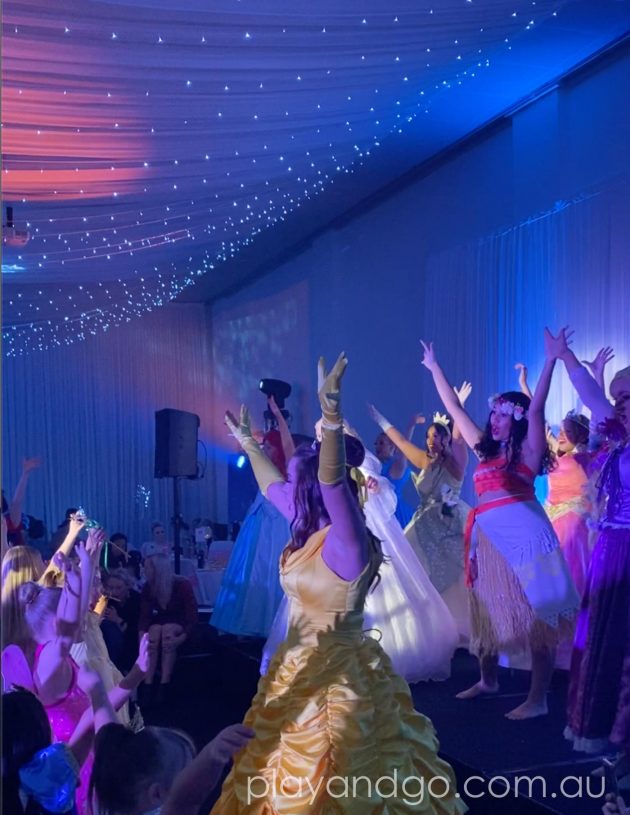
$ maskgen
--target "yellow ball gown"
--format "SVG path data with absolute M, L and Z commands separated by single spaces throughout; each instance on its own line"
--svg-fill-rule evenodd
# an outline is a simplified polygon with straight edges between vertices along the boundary
M 390 660 L 376 640 L 362 634 L 364 601 L 383 557 L 375 546 L 365 570 L 352 582 L 334 575 L 321 556 L 329 526 L 312 535 L 303 548 L 284 554 L 280 565 L 281 581 L 290 603 L 288 636 L 263 676 L 244 723 L 257 734 L 236 757 L 211 815 L 396 815 L 456 815 L 467 810 L 457 793 L 453 769 L 437 756 L 438 743 L 431 720 L 415 711 L 407 683 L 393 672 Z

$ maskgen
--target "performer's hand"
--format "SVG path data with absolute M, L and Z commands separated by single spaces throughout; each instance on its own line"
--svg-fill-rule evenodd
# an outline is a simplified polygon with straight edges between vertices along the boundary
M 370 417 L 378 426 L 382 428 L 391 426 L 391 424 L 380 412 L 372 403 L 368 403 L 367 407 L 368 413 Z
M 42 459 L 39 457 L 23 458 L 22 467 L 23 474 L 27 474 L 40 467 L 42 463 Z
M 340 383 L 348 363 L 345 353 L 341 352 L 330 372 L 326 373 L 324 357 L 320 357 L 318 364 L 318 394 L 324 422 L 331 426 L 341 426 L 342 422 L 340 403 Z
M 248 440 L 253 438 L 251 431 L 249 413 L 246 405 L 241 405 L 239 419 L 238 421 L 230 411 L 226 411 L 224 421 L 231 433 L 241 445 Z
M 544 332 L 544 345 L 546 359 L 553 360 L 560 358 L 569 351 L 569 346 L 572 342 L 572 337 L 575 332 L 565 325 L 560 331 L 558 335 L 554 336 L 546 326 Z
M 582 360 L 582 362 L 590 371 L 596 381 L 601 382 L 603 381 L 604 370 L 606 366 L 615 356 L 612 347 L 604 347 L 600 349 L 595 357 L 592 361 Z
M 268 397 L 268 403 L 270 410 L 276 418 L 282 415 L 281 411 L 276 402 L 273 394 Z
M 469 397 L 472 391 L 472 385 L 469 381 L 464 381 L 458 390 L 457 386 L 453 388 L 461 406 L 464 407 L 465 403 Z
M 434 350 L 433 346 L 433 342 L 427 343 L 420 339 L 421 344 L 423 348 L 424 352 L 422 363 L 428 370 L 432 371 L 433 367 L 437 364 L 437 359 Z

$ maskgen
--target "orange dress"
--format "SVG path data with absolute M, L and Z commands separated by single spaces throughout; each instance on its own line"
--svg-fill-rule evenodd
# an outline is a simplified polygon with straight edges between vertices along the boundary
M 321 556 L 329 526 L 312 535 L 302 549 L 285 553 L 281 565 L 281 582 L 289 600 L 289 634 L 271 661 L 267 674 L 262 677 L 244 724 L 254 729 L 256 737 L 239 753 L 211 815 L 374 815 L 387 811 L 388 815 L 456 815 L 467 809 L 457 794 L 452 768 L 437 756 L 438 743 L 431 720 L 415 711 L 408 685 L 394 673 L 389 658 L 375 640 L 362 634 L 365 598 L 383 557 L 375 548 L 363 573 L 351 582 L 334 575 Z

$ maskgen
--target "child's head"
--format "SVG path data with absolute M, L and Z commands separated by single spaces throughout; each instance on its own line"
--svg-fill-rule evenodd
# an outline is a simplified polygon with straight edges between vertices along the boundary
M 95 815 L 131 815 L 157 808 L 163 804 L 176 777 L 195 757 L 195 748 L 189 737 L 180 731 L 158 727 L 148 727 L 136 733 L 121 725 L 109 724 L 102 728 L 96 736 L 94 764 L 91 777 L 90 790 Z
M 46 713 L 40 701 L 29 691 L 19 689 L 2 695 L 2 713 L 3 717 L 2 738 L 2 757 L 3 807 L 8 812 L 20 812 L 24 811 L 20 798 L 20 770 L 31 761 L 39 751 L 50 746 L 52 738 L 50 723 Z M 40 808 L 33 811 L 40 812 L 46 811 Z

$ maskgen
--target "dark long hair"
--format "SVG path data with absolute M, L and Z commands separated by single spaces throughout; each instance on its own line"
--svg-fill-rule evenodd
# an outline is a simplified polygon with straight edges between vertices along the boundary
M 303 547 L 311 534 L 330 522 L 330 518 L 325 507 L 318 478 L 319 457 L 317 449 L 307 443 L 298 447 L 293 457 L 296 463 L 293 490 L 295 514 L 290 526 L 292 538 L 292 545 L 295 549 Z
M 296 464 L 293 488 L 295 515 L 290 525 L 293 550 L 302 548 L 312 534 L 331 521 L 325 506 L 318 477 L 319 459 L 319 445 L 303 444 L 298 447 L 293 457 Z M 345 436 L 348 460 L 363 461 L 363 445 L 351 436 Z M 359 488 L 348 467 L 346 471 L 346 485 L 359 505 Z M 382 561 L 382 554 L 380 542 L 366 527 L 370 548 L 379 553 Z M 380 581 L 378 570 L 371 580 L 371 586 Z
M 169 728 L 147 727 L 137 733 L 119 724 L 108 724 L 98 731 L 95 741 L 95 757 L 90 783 L 90 797 L 96 796 L 99 812 L 123 814 L 135 812 L 143 789 L 159 781 L 168 789 L 184 766 L 191 761 L 195 753 L 194 746 L 186 734 Z
M 49 719 L 41 703 L 35 695 L 24 689 L 20 689 L 2 694 L 2 713 L 3 717 L 2 740 L 2 812 L 28 815 L 47 815 L 48 811 L 31 798 L 23 808 L 19 795 L 20 785 L 19 771 L 37 752 L 51 745 L 52 737 Z
M 429 430 L 433 428 L 439 435 L 445 450 L 450 446 L 452 439 L 452 434 L 450 426 L 448 427 L 440 422 L 433 422 L 426 428 L 425 441 L 428 450 L 428 436 Z
M 528 433 L 528 420 L 524 417 L 517 421 L 512 417 L 509 437 L 507 441 L 507 455 L 505 468 L 510 469 L 517 465 L 521 460 L 522 445 Z M 481 439 L 474 449 L 482 461 L 486 461 L 498 457 L 501 451 L 501 442 L 494 440 L 492 436 L 491 425 L 491 412 L 489 416 Z M 530 409 L 531 399 L 521 392 L 509 391 L 501 394 L 499 399 L 521 406 L 525 412 Z M 540 466 L 537 474 L 541 475 L 550 471 L 555 465 L 555 456 L 547 444 L 545 451 L 542 457 Z

